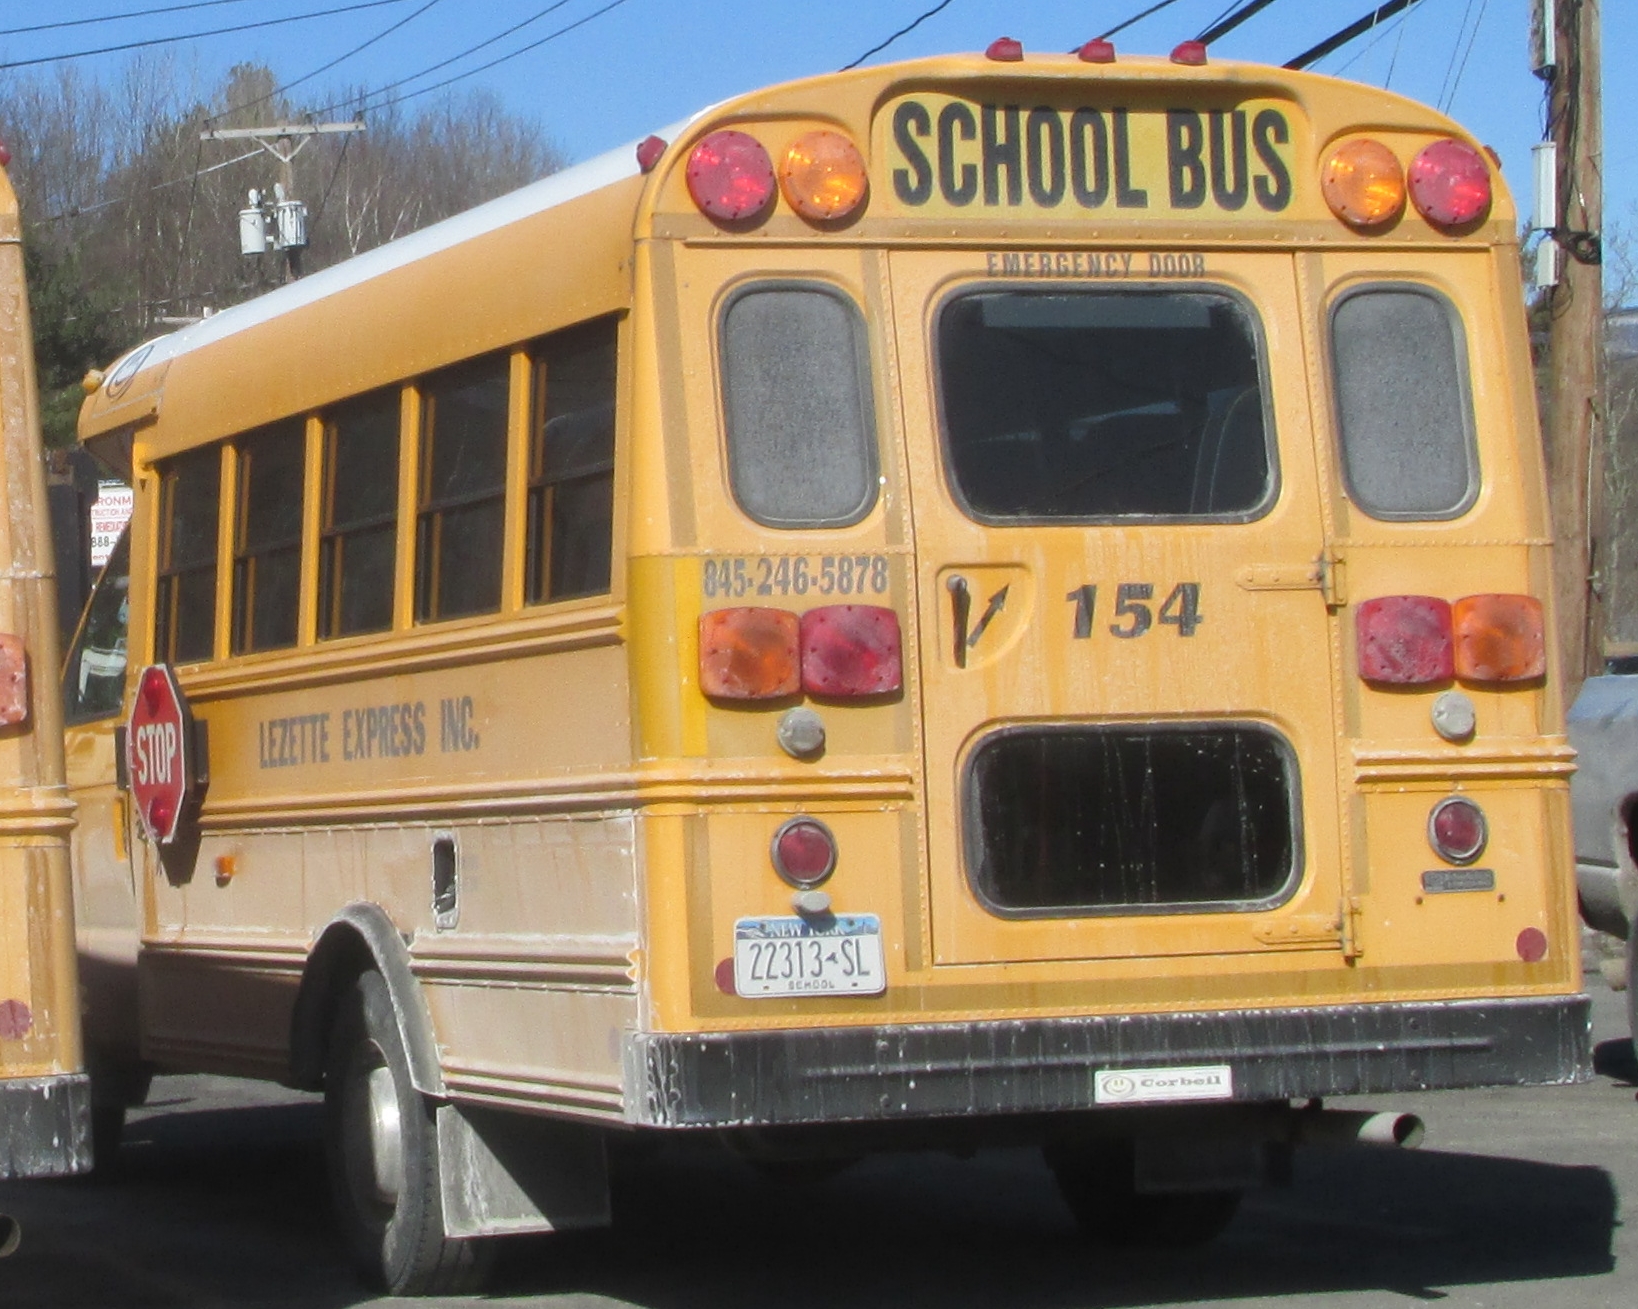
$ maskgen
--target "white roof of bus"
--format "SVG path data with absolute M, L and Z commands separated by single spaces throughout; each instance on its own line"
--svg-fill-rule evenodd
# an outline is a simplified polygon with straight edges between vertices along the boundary
M 149 368 L 328 296 L 606 186 L 637 174 L 636 141 L 548 176 L 512 192 L 336 264 L 296 282 L 214 314 L 184 328 L 133 348 L 108 368 L 106 376 L 113 377 L 124 362 L 145 349 L 138 371 Z M 657 135 L 672 142 L 693 122 L 712 111 L 708 110 L 662 129 Z

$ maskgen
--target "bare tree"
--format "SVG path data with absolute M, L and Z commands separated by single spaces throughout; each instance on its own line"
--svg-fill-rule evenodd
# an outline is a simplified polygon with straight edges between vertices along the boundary
M 182 319 L 229 307 L 276 282 L 274 263 L 247 259 L 239 252 L 237 218 L 250 189 L 270 190 L 279 168 L 272 158 L 230 141 L 201 141 L 207 126 L 254 126 L 303 121 L 309 108 L 277 95 L 273 71 L 255 64 L 237 65 L 215 86 L 202 92 L 192 68 L 164 56 L 133 59 L 110 84 L 87 79 L 72 66 L 0 83 L 0 135 L 14 152 L 10 172 L 23 206 L 51 440 L 71 440 L 78 379 L 86 369 Z M 476 92 L 434 100 L 412 113 L 400 104 L 369 115 L 365 134 L 319 138 L 293 161 L 294 193 L 310 207 L 308 271 L 354 255 L 536 179 L 561 166 L 561 157 L 539 126 L 508 113 L 492 95 Z M 308 102 L 320 106 L 347 99 L 332 92 Z M 367 93 L 356 90 L 350 99 L 367 104 Z

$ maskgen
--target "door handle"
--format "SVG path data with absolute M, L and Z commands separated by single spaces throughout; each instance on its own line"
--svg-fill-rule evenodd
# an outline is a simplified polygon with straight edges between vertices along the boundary
M 965 668 L 967 662 L 968 630 L 971 608 L 971 589 L 966 579 L 959 575 L 951 575 L 945 583 L 951 599 L 954 635 L 954 658 L 957 668 Z

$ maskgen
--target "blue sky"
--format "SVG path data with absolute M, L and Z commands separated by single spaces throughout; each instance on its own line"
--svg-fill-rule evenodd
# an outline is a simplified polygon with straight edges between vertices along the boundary
M 572 161 L 588 158 L 744 89 L 844 66 L 933 8 L 937 0 L 616 0 L 573 1 L 511 0 L 392 0 L 366 9 L 172 45 L 184 70 L 207 86 L 235 61 L 264 61 L 285 81 L 303 77 L 377 36 L 374 43 L 295 89 L 294 98 L 323 103 L 326 90 L 385 87 L 529 20 L 517 33 L 385 94 L 407 95 L 549 36 L 538 47 L 454 82 L 451 90 L 486 86 L 513 112 L 537 121 Z M 1408 11 L 1315 66 L 1318 70 L 1390 88 L 1446 109 L 1499 151 L 1522 211 L 1529 211 L 1530 147 L 1542 135 L 1543 95 L 1527 64 L 1530 0 L 1419 0 Z M 82 19 L 104 21 L 54 30 L 0 35 L 0 64 L 325 10 L 361 0 L 219 0 L 182 12 L 119 20 L 112 16 L 187 2 L 176 0 L 0 0 L 0 30 Z M 1014 36 L 1030 50 L 1068 50 L 1150 6 L 1155 0 L 953 0 L 869 62 L 981 48 L 998 35 Z M 1637 82 L 1620 52 L 1638 48 L 1638 2 L 1603 0 L 1606 219 L 1638 228 L 1638 143 L 1629 106 Z M 1214 48 L 1221 56 L 1282 63 L 1374 8 L 1378 0 L 1277 0 Z M 1162 54 L 1236 5 L 1230 0 L 1172 0 L 1163 9 L 1113 37 L 1119 51 Z M 129 53 L 76 60 L 93 77 L 116 77 Z M 408 102 L 411 108 L 441 93 L 432 91 Z

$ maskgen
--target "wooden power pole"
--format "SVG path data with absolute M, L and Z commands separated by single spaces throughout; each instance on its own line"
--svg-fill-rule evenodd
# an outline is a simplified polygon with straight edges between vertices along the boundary
M 1600 28 L 1599 0 L 1554 0 L 1554 56 L 1549 104 L 1549 133 L 1557 148 L 1557 211 L 1550 237 L 1560 247 L 1560 276 L 1549 294 L 1550 330 L 1548 355 L 1546 457 L 1555 551 L 1554 583 L 1567 695 L 1573 697 L 1585 675 L 1602 670 L 1605 619 L 1600 572 L 1607 567 L 1607 533 L 1604 520 L 1604 338 L 1601 265 L 1602 167 Z

